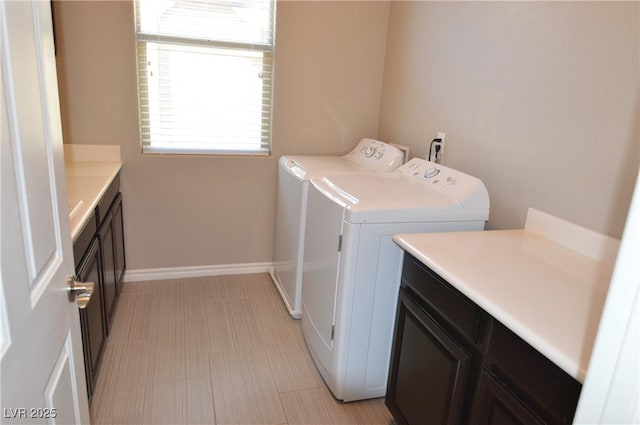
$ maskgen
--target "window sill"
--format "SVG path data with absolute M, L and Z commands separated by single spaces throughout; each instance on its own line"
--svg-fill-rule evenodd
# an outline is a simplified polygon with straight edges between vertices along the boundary
M 236 150 L 196 149 L 174 148 L 161 148 L 146 146 L 142 148 L 142 154 L 163 155 L 183 155 L 206 156 L 270 156 L 270 150 Z

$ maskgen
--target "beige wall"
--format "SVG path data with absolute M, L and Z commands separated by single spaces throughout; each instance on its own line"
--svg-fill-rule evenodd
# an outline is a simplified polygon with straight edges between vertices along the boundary
M 482 178 L 489 190 L 491 201 L 490 228 L 523 227 L 527 207 L 535 207 L 603 233 L 620 237 L 640 159 L 639 112 L 639 3 L 572 2 L 391 2 L 379 137 L 410 146 L 416 156 L 424 156 L 428 142 L 440 131 L 446 131 L 446 164 Z
M 57 1 L 54 8 L 58 54 L 58 65 L 65 143 L 118 144 L 122 146 L 124 165 L 122 180 L 124 201 L 127 258 L 129 269 L 236 264 L 272 261 L 273 230 L 278 156 L 287 153 L 312 153 L 335 154 L 346 152 L 363 136 L 376 136 L 380 102 L 389 6 L 388 2 L 279 2 L 278 14 L 273 135 L 273 155 L 269 158 L 154 156 L 140 154 L 138 127 L 132 4 L 123 1 L 87 2 Z
M 65 143 L 121 144 L 124 159 L 123 182 L 128 264 L 130 269 L 271 262 L 277 158 L 284 153 L 340 154 L 347 151 L 363 136 L 374 136 L 410 146 L 416 156 L 424 156 L 428 141 L 440 130 L 448 133 L 445 163 L 480 177 L 488 187 L 492 201 L 490 228 L 522 227 L 527 207 L 532 206 L 610 235 L 620 236 L 639 159 L 638 88 L 640 38 L 638 3 L 480 3 L 391 2 L 341 2 L 279 2 L 278 17 L 273 135 L 273 154 L 270 158 L 224 157 L 142 156 L 139 148 L 132 7 L 129 1 L 82 2 L 55 1 L 59 76 Z

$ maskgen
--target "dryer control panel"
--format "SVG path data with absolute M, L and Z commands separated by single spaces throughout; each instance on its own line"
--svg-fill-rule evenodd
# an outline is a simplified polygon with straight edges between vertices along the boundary
M 344 156 L 345 159 L 353 163 L 356 167 L 376 172 L 389 171 L 394 170 L 402 164 L 403 156 L 403 152 L 396 147 L 380 141 L 368 138 L 363 138 L 351 152 Z
M 484 185 L 480 180 L 475 177 L 439 164 L 431 162 L 418 158 L 414 158 L 393 172 L 409 178 L 413 181 L 418 181 L 437 190 L 454 196 L 459 199 L 466 208 L 488 208 L 489 200 L 488 194 Z

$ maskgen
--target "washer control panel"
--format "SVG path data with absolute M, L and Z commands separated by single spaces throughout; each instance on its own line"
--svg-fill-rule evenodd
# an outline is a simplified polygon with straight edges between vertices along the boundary
M 358 167 L 372 171 L 391 171 L 402 165 L 403 154 L 401 150 L 389 144 L 376 140 L 368 138 L 363 138 L 353 150 L 343 158 L 353 163 Z

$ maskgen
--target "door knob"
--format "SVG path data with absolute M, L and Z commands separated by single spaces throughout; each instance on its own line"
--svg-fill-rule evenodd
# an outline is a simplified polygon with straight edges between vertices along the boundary
M 68 285 L 67 288 L 69 296 L 69 300 L 72 302 L 75 301 L 78 305 L 80 309 L 84 309 L 88 304 L 93 293 L 95 288 L 95 283 L 91 282 L 79 282 L 73 277 L 69 277 L 67 281 Z

